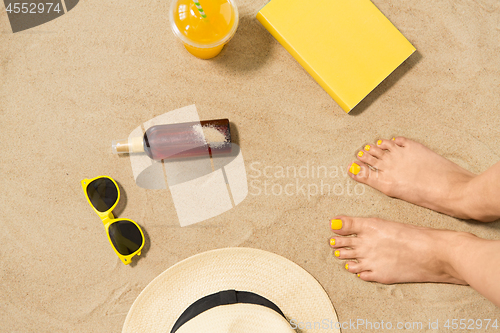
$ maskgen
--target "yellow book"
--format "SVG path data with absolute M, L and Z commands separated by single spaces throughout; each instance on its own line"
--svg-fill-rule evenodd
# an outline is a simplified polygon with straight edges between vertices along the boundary
M 377 8 L 370 0 L 272 0 L 258 12 L 257 19 L 288 51 L 320 85 L 346 112 L 350 111 L 392 72 L 414 52 L 415 48 Z

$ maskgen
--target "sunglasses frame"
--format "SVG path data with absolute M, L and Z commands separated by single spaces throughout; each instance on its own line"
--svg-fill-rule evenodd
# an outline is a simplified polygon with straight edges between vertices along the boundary
M 120 191 L 118 186 L 114 179 L 108 176 L 100 176 L 90 179 L 85 179 L 81 181 L 82 188 L 89 204 L 101 219 L 104 225 L 109 243 L 110 243 L 113 249 L 122 262 L 126 265 L 130 264 L 132 258 L 136 255 L 141 256 L 141 251 L 145 243 L 145 238 L 142 230 L 136 222 L 129 219 L 120 218 L 118 219 L 115 218 L 112 212 L 118 203 L 120 199 Z M 138 250 L 129 255 L 123 255 L 118 252 L 113 243 L 110 237 L 109 232 L 109 227 L 114 223 L 120 221 L 128 221 L 132 223 L 137 227 L 141 234 L 142 238 L 142 243 Z M 100 212 L 95 208 L 87 194 L 87 188 L 90 183 L 96 180 L 105 178 L 112 181 L 116 187 L 117 191 L 117 197 L 116 201 L 111 208 L 104 212 Z

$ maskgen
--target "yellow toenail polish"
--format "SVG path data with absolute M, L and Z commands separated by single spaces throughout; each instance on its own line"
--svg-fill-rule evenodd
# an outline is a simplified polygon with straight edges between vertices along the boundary
M 358 272 L 357 277 L 360 277 L 360 274 Z
M 361 157 L 365 154 L 364 153 L 363 151 L 359 151 L 358 154 L 359 157 Z
M 395 141 L 395 138 L 393 136 L 392 141 Z
M 336 230 L 340 230 L 342 227 L 342 220 L 338 219 L 332 219 L 331 222 L 331 229 Z
M 363 148 L 367 151 L 369 151 L 371 147 L 369 146 L 371 145 L 367 145 Z
M 330 239 L 330 244 L 331 246 L 335 246 L 335 239 Z
M 339 250 L 336 250 L 334 253 L 335 256 L 338 257 L 340 256 L 340 254 Z
M 355 175 L 357 175 L 360 171 L 361 169 L 359 165 L 355 163 L 352 163 L 351 168 L 350 166 L 349 172 L 350 172 Z
M 345 269 L 348 270 L 349 268 L 348 263 L 345 264 Z
M 377 145 L 381 145 L 382 144 L 382 140 L 378 140 L 377 143 Z

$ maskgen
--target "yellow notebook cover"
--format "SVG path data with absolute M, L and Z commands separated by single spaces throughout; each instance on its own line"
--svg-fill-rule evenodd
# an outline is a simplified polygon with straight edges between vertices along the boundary
M 258 12 L 257 19 L 288 51 L 346 112 L 350 111 L 406 59 L 415 51 L 414 47 L 376 7 L 370 0 L 272 0 Z

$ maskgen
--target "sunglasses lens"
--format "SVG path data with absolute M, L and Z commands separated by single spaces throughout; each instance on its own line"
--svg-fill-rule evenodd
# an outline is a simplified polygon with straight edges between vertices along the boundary
M 118 190 L 116 186 L 110 179 L 106 178 L 100 178 L 91 182 L 87 187 L 87 194 L 93 206 L 100 212 L 104 212 L 108 210 L 116 203 L 118 196 Z
M 113 244 L 118 252 L 123 255 L 129 255 L 133 253 L 139 249 L 143 242 L 143 238 L 141 233 L 137 226 L 133 223 L 129 221 L 122 220 L 113 223 L 110 225 L 108 230 L 110 238 Z

